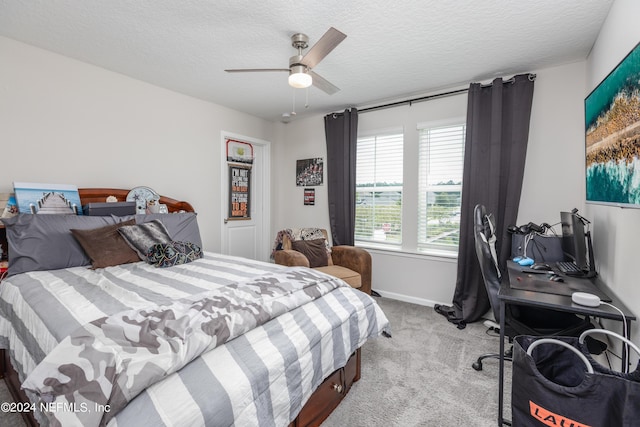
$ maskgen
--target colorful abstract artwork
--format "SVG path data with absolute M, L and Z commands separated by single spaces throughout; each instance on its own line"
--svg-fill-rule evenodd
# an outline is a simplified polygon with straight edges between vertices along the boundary
M 597 203 L 634 207 L 640 207 L 640 44 L 638 44 L 594 90 L 585 98 L 586 150 L 586 202 Z

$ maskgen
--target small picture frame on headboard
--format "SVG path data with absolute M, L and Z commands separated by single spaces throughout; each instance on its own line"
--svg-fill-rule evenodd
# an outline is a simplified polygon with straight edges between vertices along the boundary
M 29 214 L 45 213 L 52 214 L 68 214 L 81 215 L 83 214 L 81 202 L 77 186 L 64 184 L 48 184 L 36 183 L 14 182 L 14 190 L 19 212 Z

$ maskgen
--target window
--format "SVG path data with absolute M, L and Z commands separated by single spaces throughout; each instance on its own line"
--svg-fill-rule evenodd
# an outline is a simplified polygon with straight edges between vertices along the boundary
M 463 124 L 457 124 L 448 126 L 419 128 L 419 189 L 418 212 L 418 246 L 419 250 L 433 249 L 457 251 L 459 240 L 460 213 L 463 171 L 465 134 L 467 127 Z
M 402 220 L 403 172 L 403 134 L 402 130 L 358 138 L 357 145 L 356 186 L 356 213 L 355 236 L 356 240 L 400 245 L 402 241 Z

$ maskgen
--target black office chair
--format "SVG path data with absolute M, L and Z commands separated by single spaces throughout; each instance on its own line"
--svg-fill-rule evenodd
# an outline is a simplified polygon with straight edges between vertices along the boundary
M 582 318 L 573 314 L 546 309 L 519 306 L 508 304 L 505 310 L 505 336 L 509 338 L 510 343 L 516 335 L 549 336 L 559 335 L 566 336 L 579 336 L 582 331 L 595 327 L 591 324 L 589 317 Z M 500 318 L 498 292 L 503 278 L 499 268 L 496 248 L 495 223 L 491 214 L 487 214 L 484 206 L 479 204 L 474 207 L 474 231 L 476 252 L 490 303 L 496 322 L 500 323 Z M 471 366 L 478 371 L 482 370 L 482 361 L 487 358 L 499 358 L 499 354 L 486 354 L 481 356 Z M 596 355 L 603 350 L 601 346 L 587 343 L 591 352 Z M 505 353 L 505 360 L 511 360 L 512 348 Z

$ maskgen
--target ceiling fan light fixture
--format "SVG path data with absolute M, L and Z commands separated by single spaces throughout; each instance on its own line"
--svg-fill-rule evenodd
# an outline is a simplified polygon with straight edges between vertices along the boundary
M 318 41 L 303 56 L 303 50 L 307 49 L 309 40 L 308 36 L 302 33 L 296 33 L 291 36 L 291 45 L 297 50 L 297 54 L 289 58 L 289 68 L 260 68 L 226 69 L 225 72 L 233 73 L 242 72 L 289 72 L 288 82 L 291 87 L 296 88 L 307 88 L 312 85 L 316 88 L 330 95 L 331 95 L 341 90 L 332 84 L 312 70 L 337 46 L 346 38 L 346 35 L 331 26 Z
M 290 68 L 290 74 L 288 80 L 289 85 L 295 88 L 306 88 L 312 85 L 312 75 L 308 74 L 305 66 L 301 65 L 297 65 Z

